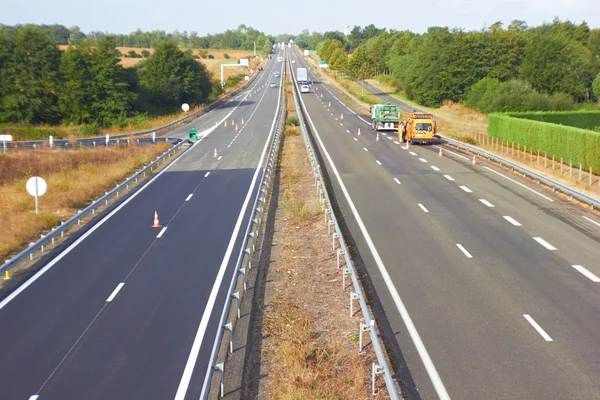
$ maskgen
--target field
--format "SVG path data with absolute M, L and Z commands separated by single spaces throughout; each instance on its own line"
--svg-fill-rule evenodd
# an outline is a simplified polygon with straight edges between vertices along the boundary
M 0 257 L 5 259 L 21 250 L 31 242 L 39 239 L 39 235 L 73 216 L 77 212 L 120 182 L 126 177 L 161 154 L 169 148 L 170 144 L 161 143 L 153 146 L 132 146 L 128 148 L 99 148 L 75 150 L 13 150 L 5 154 L 0 154 L 0 219 L 2 226 L 0 233 Z M 39 200 L 39 215 L 35 214 L 34 198 L 27 193 L 25 186 L 27 179 L 35 175 L 43 177 L 48 185 L 48 191 Z

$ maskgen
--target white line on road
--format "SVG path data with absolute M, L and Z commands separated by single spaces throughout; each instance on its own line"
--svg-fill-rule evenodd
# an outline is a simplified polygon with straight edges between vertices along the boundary
M 157 236 L 157 238 L 161 238 L 164 233 L 167 229 L 167 227 L 163 227 Z
M 204 178 L 205 176 L 205 178 L 209 176 L 210 172 L 209 170 L 205 175 Z
M 462 190 L 468 193 L 472 193 L 472 190 L 465 186 L 459 186 Z
M 592 219 L 585 216 L 582 217 L 592 223 L 597 225 L 600 226 L 600 223 L 597 222 L 593 220 Z
M 420 161 L 424 163 L 425 163 L 429 162 L 427 160 L 423 158 L 419 158 Z
M 398 292 L 381 257 L 343 181 L 315 126 L 309 114 L 307 117 L 325 157 L 331 167 L 333 173 L 337 180 L 349 206 L 362 233 L 380 273 L 405 325 L 408 333 L 416 349 L 437 394 L 438 400 L 450 400 L 450 397 L 438 372 L 408 311 Z M 299 98 L 304 109 L 306 109 L 303 99 Z
M 451 181 L 454 181 L 455 179 L 449 175 L 444 175 L 445 178 Z
M 379 160 L 375 160 L 377 164 L 382 165 L 382 164 Z
M 389 136 L 386 138 L 389 140 L 393 140 L 393 137 Z
M 456 156 L 464 159 L 468 161 L 471 160 L 467 157 L 462 155 L 447 149 L 448 148 L 443 148 L 443 151 L 446 152 L 447 152 Z M 443 147 L 437 146 L 434 147 L 441 148 Z
M 352 138 L 356 141 L 358 141 L 358 139 L 356 138 Z
M 473 258 L 471 254 L 460 244 L 456 244 L 457 247 L 465 254 L 467 258 Z
M 343 126 L 343 123 L 340 123 L 340 126 Z
M 382 137 L 383 136 L 387 136 L 387 134 L 383 132 L 381 132 Z
M 193 194 L 190 194 L 185 200 L 186 202 L 190 200 L 192 198 Z
M 541 237 L 533 237 L 533 239 L 546 248 L 546 249 L 551 250 L 557 250 L 557 249 Z
M 364 151 L 367 151 L 368 153 L 368 149 L 364 147 L 364 149 L 363 147 Z
M 397 178 L 393 178 L 394 180 L 397 184 L 401 184 L 401 183 Z
M 522 226 L 521 223 L 520 223 L 513 218 L 509 216 L 503 216 L 504 220 L 505 219 L 513 225 L 516 226 Z
M 530 315 L 527 314 L 523 314 L 523 316 L 534 328 L 546 341 L 553 341 L 553 340 Z
M 39 397 L 39 395 L 35 394 L 37 395 L 33 395 L 28 399 L 31 400 L 37 400 Z
M 221 160 L 223 156 L 219 156 L 217 160 L 220 161 Z
M 493 204 L 485 199 L 479 199 L 479 201 L 488 207 L 492 208 L 495 207 Z
M 345 131 L 348 133 L 350 133 L 350 131 L 348 130 Z
M 113 300 L 124 285 L 126 283 L 122 282 L 120 283 L 119 283 L 112 293 L 107 299 L 106 302 L 110 302 Z
M 532 189 L 529 187 L 511 178 L 492 169 L 486 166 L 484 166 L 484 168 L 520 186 L 552 202 L 555 201 L 549 197 L 548 197 L 537 191 Z
M 436 166 L 431 166 L 432 169 L 436 171 L 440 171 L 440 169 Z
M 400 143 L 398 141 L 394 140 L 394 144 L 398 144 L 399 146 Z
M 417 156 L 417 153 L 413 152 L 410 152 L 408 153 L 414 156 Z
M 422 205 L 424 204 L 418 203 L 418 205 L 423 211 L 427 213 L 429 212 L 425 206 Z
M 593 282 L 598 283 L 600 282 L 600 278 L 588 270 L 584 267 L 580 265 L 573 265 L 573 269 L 574 268 Z

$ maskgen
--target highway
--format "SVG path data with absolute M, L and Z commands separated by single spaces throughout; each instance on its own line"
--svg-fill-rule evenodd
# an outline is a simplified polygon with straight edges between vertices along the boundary
M 312 93 L 301 94 L 312 133 L 355 248 L 381 303 L 383 315 L 377 316 L 380 328 L 392 332 L 393 359 L 406 361 L 396 370 L 407 399 L 600 399 L 600 219 L 598 214 L 564 200 L 551 192 L 483 160 L 471 165 L 472 158 L 445 147 L 440 158 L 438 146 L 412 146 L 407 149 L 393 133 L 380 134 L 380 142 L 366 123 L 370 118 L 351 104 L 336 90 L 309 72 Z M 293 68 L 307 64 L 296 52 L 292 52 Z
M 281 86 L 269 88 L 274 71 L 283 71 L 283 64 L 271 60 L 250 88 L 223 106 L 173 132 L 174 136 L 184 138 L 193 126 L 202 138 L 173 163 L 120 205 L 0 303 L 0 341 L 4 344 L 0 361 L 0 399 L 89 399 L 199 399 L 217 327 L 252 204 L 258 185 L 259 173 L 274 130 Z M 155 209 L 158 213 L 161 228 L 152 228 Z

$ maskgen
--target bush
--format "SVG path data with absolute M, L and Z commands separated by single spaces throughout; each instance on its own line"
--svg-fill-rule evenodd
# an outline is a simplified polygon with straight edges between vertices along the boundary
M 91 136 L 98 135 L 102 132 L 101 131 L 102 128 L 98 122 L 93 122 L 88 124 L 84 124 L 81 128 L 81 133 L 85 136 Z
M 139 54 L 134 51 L 136 50 L 129 50 L 127 54 L 125 54 L 125 57 L 128 58 L 142 58 L 142 55 Z
M 225 58 L 223 59 L 230 59 L 230 55 L 229 57 L 228 53 L 224 53 L 223 57 Z
M 299 120 L 297 116 L 291 116 L 287 118 L 286 125 L 289 126 L 298 126 L 300 125 Z
M 208 56 L 208 59 L 214 59 L 214 56 L 212 54 L 208 54 L 207 58 Z
M 592 168 L 596 171 L 600 171 L 600 133 L 576 127 L 556 124 L 548 121 L 558 121 L 572 125 L 587 126 L 591 129 L 600 121 L 600 112 L 553 112 L 539 113 L 489 114 L 488 119 L 488 136 L 497 138 L 532 148 L 567 161 L 571 160 L 575 164 L 582 164 L 585 169 Z
M 148 58 L 150 56 L 150 52 L 149 51 L 145 49 L 146 50 L 142 50 L 141 53 L 143 57 L 144 58 Z

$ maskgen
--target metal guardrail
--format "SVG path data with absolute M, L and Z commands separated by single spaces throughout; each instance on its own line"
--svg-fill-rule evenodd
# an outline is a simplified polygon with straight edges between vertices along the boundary
M 457 140 L 437 135 L 441 141 L 456 147 L 478 155 L 481 157 L 486 157 L 488 160 L 496 162 L 500 164 L 500 166 L 505 165 L 520 172 L 526 177 L 530 177 L 536 179 L 537 181 L 551 187 L 553 191 L 558 190 L 585 203 L 588 203 L 592 209 L 595 207 L 600 207 L 600 200 L 561 183 L 546 176 L 529 169 L 524 166 L 484 150 L 478 147 L 461 142 Z
M 353 301 L 358 299 L 365 322 L 359 324 L 359 351 L 362 351 L 362 332 L 368 332 L 377 358 L 378 363 L 372 365 L 372 391 L 375 395 L 375 379 L 377 374 L 382 374 L 390 397 L 395 400 L 400 399 L 389 367 L 375 327 L 375 321 L 371 315 L 358 279 L 355 268 L 333 209 L 331 198 L 327 190 L 320 165 L 307 129 L 307 125 L 304 116 L 306 112 L 303 103 L 299 101 L 297 83 L 293 74 L 289 74 L 293 84 L 294 102 L 297 110 L 301 128 L 320 199 L 320 203 L 325 215 L 329 233 L 332 237 L 332 248 L 337 258 L 338 269 L 340 265 L 340 256 L 344 257 L 345 267 L 342 272 L 342 287 L 346 289 L 345 280 L 346 275 L 350 275 L 354 290 L 350 292 L 350 315 L 353 316 Z M 340 246 L 336 248 L 336 241 Z M 334 229 L 331 231 L 332 225 Z
M 200 399 L 204 400 L 208 399 L 213 375 L 215 372 L 220 373 L 220 396 L 223 397 L 224 385 L 224 363 L 217 363 L 220 348 L 226 332 L 229 332 L 230 353 L 233 353 L 233 331 L 236 321 L 226 322 L 231 312 L 232 301 L 237 300 L 237 319 L 240 319 L 240 308 L 242 297 L 236 290 L 240 275 L 243 279 L 243 289 L 246 290 L 246 280 L 247 274 L 252 267 L 252 258 L 255 252 L 260 228 L 270 186 L 272 181 L 276 158 L 281 135 L 283 131 L 283 121 L 285 106 L 285 94 L 284 85 L 280 85 L 280 106 L 278 110 L 278 119 L 266 161 L 260 181 L 256 198 L 253 205 L 252 212 L 244 237 L 240 253 L 237 260 L 235 270 L 229 287 L 227 300 L 219 321 L 219 328 L 213 347 Z M 280 82 L 285 82 L 285 69 Z
M 114 196 L 118 197 L 120 191 L 129 189 L 129 185 L 137 182 L 140 177 L 145 177 L 147 173 L 152 171 L 154 167 L 159 165 L 162 161 L 171 156 L 187 141 L 180 141 L 177 145 L 168 150 L 141 170 L 130 177 L 110 191 L 79 212 L 74 216 L 59 226 L 52 229 L 50 233 L 43 235 L 37 242 L 33 243 L 25 250 L 5 262 L 0 268 L 0 273 L 6 273 L 20 262 L 28 258 L 33 261 L 35 252 L 39 250 L 44 254 L 46 243 L 50 241 L 54 244 L 57 238 L 63 238 L 66 230 L 75 224 L 80 225 L 82 218 L 90 214 L 95 214 L 96 209 L 103 203 L 108 206 L 108 200 Z
M 134 136 L 132 137 L 147 135 L 165 130 L 188 120 L 195 119 L 200 114 L 206 114 L 222 102 L 230 98 L 247 89 L 261 73 L 257 72 L 252 75 L 252 76 L 245 84 L 202 108 L 182 117 L 163 126 L 148 130 L 132 133 L 113 135 L 110 136 L 111 139 L 125 139 Z M 36 145 L 48 144 L 48 140 L 33 140 L 31 141 L 16 141 L 10 143 L 15 143 L 20 147 L 32 147 Z M 100 137 L 90 137 L 77 139 L 78 143 L 89 143 L 93 142 L 104 143 L 106 137 L 102 136 Z M 60 145 L 64 146 L 64 143 L 69 143 L 69 140 L 59 139 L 54 141 L 54 145 Z
M 600 200 L 561 183 L 542 174 L 538 173 L 519 164 L 494 154 L 488 152 L 478 147 L 439 135 L 437 135 L 441 141 L 472 153 L 488 158 L 488 160 L 496 162 L 500 164 L 500 166 L 505 165 L 514 170 L 521 172 L 524 176 L 534 178 L 539 182 L 551 187 L 553 191 L 558 190 L 585 203 L 589 204 L 591 208 L 600 207 Z M 364 109 L 368 109 L 359 101 L 355 97 L 348 93 L 338 85 L 332 82 L 326 74 L 320 73 L 331 84 L 350 98 L 358 105 Z

